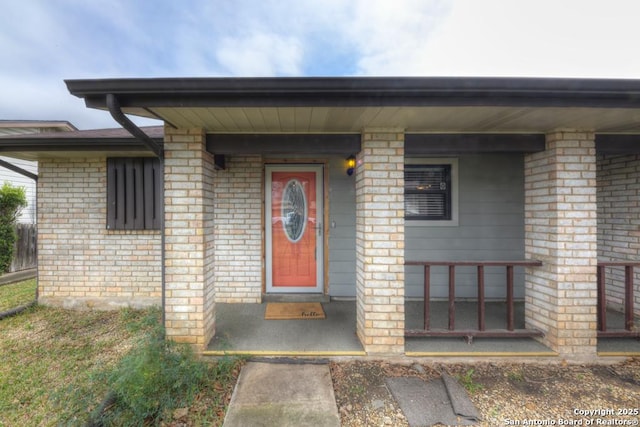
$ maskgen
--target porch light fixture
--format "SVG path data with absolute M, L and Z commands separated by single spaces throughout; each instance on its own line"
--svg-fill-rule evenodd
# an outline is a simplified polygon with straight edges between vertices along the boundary
M 354 172 L 356 164 L 356 158 L 354 155 L 350 155 L 346 160 L 347 170 L 347 174 L 348 176 L 352 176 Z

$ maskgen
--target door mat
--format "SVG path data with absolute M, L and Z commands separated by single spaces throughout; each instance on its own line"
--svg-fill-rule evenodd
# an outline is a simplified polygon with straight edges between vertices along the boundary
M 294 303 L 267 303 L 265 313 L 265 320 L 271 320 L 314 319 L 325 319 L 325 314 L 321 304 L 316 302 L 308 303 L 310 302 L 303 303 L 296 302 Z

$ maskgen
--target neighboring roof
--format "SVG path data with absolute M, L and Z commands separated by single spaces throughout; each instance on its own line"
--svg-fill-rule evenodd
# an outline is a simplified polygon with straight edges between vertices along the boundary
M 0 155 L 31 160 L 44 157 L 68 157 L 79 152 L 110 153 L 119 153 L 131 155 L 152 155 L 145 145 L 122 128 L 109 128 L 111 129 L 79 130 L 67 132 L 52 132 L 33 134 L 25 134 L 6 136 L 0 136 Z M 160 144 L 163 142 L 164 130 L 163 126 L 140 127 L 147 135 Z
M 263 132 L 357 133 L 366 127 L 397 127 L 412 132 L 545 132 L 559 127 L 585 129 L 614 133 L 640 133 L 640 80 L 521 78 L 413 77 L 340 77 L 326 78 L 305 77 L 301 78 L 174 78 L 67 80 L 66 84 L 72 94 L 84 99 L 89 108 L 107 109 L 106 96 L 115 95 L 124 113 L 162 119 L 175 127 L 203 127 L 208 133 Z
M 14 140 L 27 141 L 31 140 L 38 141 L 62 142 L 62 143 L 81 140 L 104 141 L 131 141 L 136 139 L 123 128 L 107 128 L 105 129 L 77 130 L 70 132 L 51 132 L 36 134 L 25 134 L 15 135 L 8 137 L 0 137 L 0 140 Z M 150 137 L 161 141 L 164 136 L 164 126 L 148 126 L 140 128 Z
M 24 120 L 0 120 L 0 128 L 38 128 L 36 129 L 49 128 L 57 129 L 60 131 L 74 131 L 78 129 L 74 125 L 67 121 L 62 121 Z

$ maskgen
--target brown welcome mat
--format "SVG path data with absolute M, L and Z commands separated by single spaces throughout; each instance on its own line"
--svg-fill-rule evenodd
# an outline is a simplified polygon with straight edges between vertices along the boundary
M 325 314 L 321 304 L 322 303 L 311 303 L 307 302 L 299 303 L 267 303 L 265 314 L 265 320 L 272 320 L 311 319 L 325 319 Z

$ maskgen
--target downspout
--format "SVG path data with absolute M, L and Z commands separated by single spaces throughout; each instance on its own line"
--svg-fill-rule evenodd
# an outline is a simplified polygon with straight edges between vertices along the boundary
M 164 151 L 162 146 L 152 139 L 124 114 L 117 98 L 114 94 L 106 94 L 106 103 L 109 111 L 114 120 L 118 123 L 133 136 L 141 142 L 153 152 L 160 160 L 160 168 L 164 183 Z M 163 331 L 165 330 L 166 320 L 165 310 L 166 306 L 165 275 L 165 211 L 164 207 L 165 193 L 163 184 L 161 197 L 162 205 L 160 222 L 161 232 L 161 302 Z
M 140 141 L 152 151 L 158 158 L 163 159 L 163 148 L 151 138 L 136 125 L 123 113 L 119 102 L 116 96 L 112 94 L 106 94 L 106 103 L 110 113 L 113 118 L 117 122 L 133 136 Z

